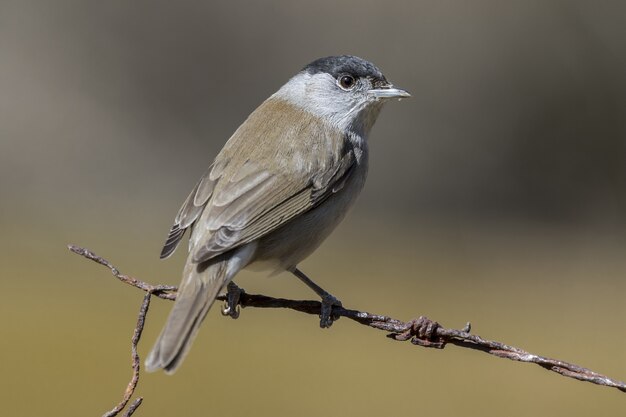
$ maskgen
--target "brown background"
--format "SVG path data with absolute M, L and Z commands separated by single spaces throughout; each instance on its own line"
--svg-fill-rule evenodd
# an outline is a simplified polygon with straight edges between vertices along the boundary
M 472 320 L 475 333 L 580 364 L 621 379 L 626 378 L 626 234 L 626 5 L 617 1 L 273 1 L 269 2 L 151 1 L 0 1 L 0 12 L 0 275 L 2 282 L 0 396 L 4 415 L 98 415 L 118 401 L 129 376 L 129 340 L 142 294 L 114 281 L 106 271 L 67 253 L 66 243 L 83 244 L 114 261 L 125 272 L 153 282 L 178 283 L 184 250 L 169 261 L 158 261 L 160 247 L 178 206 L 227 138 L 251 110 L 313 58 L 348 52 L 374 61 L 394 83 L 413 92 L 413 99 L 388 104 L 372 134 L 370 178 L 356 209 L 326 244 L 301 266 L 348 306 L 408 319 L 424 313 L 453 328 Z M 187 361 L 177 375 L 143 374 L 138 393 L 147 398 L 138 415 L 194 415 L 319 416 L 327 412 L 346 415 L 515 416 L 619 415 L 624 409 L 624 393 L 558 377 L 531 366 L 508 362 L 452 347 L 442 352 L 404 346 L 343 319 L 326 331 L 318 330 L 316 318 L 289 312 L 245 310 L 238 322 L 222 318 L 216 310 L 211 312 Z M 286 273 L 271 279 L 244 273 L 237 281 L 249 291 L 308 299 L 312 294 Z M 171 305 L 155 300 L 139 352 L 145 356 Z

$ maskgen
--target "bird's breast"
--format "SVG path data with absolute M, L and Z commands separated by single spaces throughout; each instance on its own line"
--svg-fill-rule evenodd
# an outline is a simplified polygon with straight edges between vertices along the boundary
M 364 185 L 367 173 L 367 152 L 364 151 L 360 161 L 340 191 L 333 194 L 317 206 L 293 219 L 278 229 L 260 239 L 255 260 L 250 266 L 253 270 L 262 270 L 274 273 L 292 269 L 316 250 L 338 225 L 342 221 L 353 205 Z

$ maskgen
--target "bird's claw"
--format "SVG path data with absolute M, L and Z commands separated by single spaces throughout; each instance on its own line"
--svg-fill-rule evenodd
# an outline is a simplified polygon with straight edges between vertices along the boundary
M 333 307 L 342 307 L 342 302 L 335 297 L 329 294 L 327 294 L 322 297 L 321 303 L 320 322 L 320 328 L 330 328 L 334 321 L 338 320 L 341 317 L 337 314 L 333 314 Z
M 231 281 L 227 286 L 227 299 L 221 311 L 222 315 L 229 316 L 233 319 L 237 319 L 240 314 L 240 308 L 239 303 L 241 295 L 245 291 L 239 287 Z
M 234 308 L 231 307 L 227 305 L 227 302 L 223 308 L 222 308 L 221 312 L 223 316 L 229 316 L 233 319 L 237 319 L 239 317 L 240 313 L 240 308 L 238 305 Z

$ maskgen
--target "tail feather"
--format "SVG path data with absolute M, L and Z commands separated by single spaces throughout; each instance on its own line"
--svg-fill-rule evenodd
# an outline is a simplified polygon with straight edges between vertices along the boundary
M 253 242 L 201 264 L 193 263 L 193 251 L 190 251 L 183 274 L 183 279 L 180 286 L 174 306 L 160 335 L 145 362 L 146 370 L 150 372 L 163 368 L 167 374 L 174 373 L 180 365 L 188 352 L 202 322 L 216 298 L 224 286 L 242 269 L 252 260 L 257 246 L 257 242 Z
M 174 306 L 162 331 L 145 363 L 147 371 L 151 372 L 162 368 L 168 373 L 173 373 L 178 367 L 188 352 L 197 334 L 199 327 L 214 301 L 228 279 L 226 272 L 226 261 L 222 260 L 210 265 L 200 273 L 198 269 L 198 265 L 188 262 L 185 268 L 183 281 L 180 286 Z

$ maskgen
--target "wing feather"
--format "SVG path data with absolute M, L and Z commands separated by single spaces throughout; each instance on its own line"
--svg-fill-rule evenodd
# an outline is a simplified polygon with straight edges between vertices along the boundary
M 284 177 L 273 176 L 251 188 L 247 185 L 239 184 L 250 194 L 241 201 L 237 200 L 227 206 L 223 206 L 220 214 L 213 214 L 214 207 L 210 206 L 208 214 L 209 221 L 208 228 L 201 241 L 203 244 L 199 246 L 194 254 L 194 262 L 203 262 L 227 251 L 250 242 L 276 229 L 295 217 L 315 207 L 340 190 L 351 173 L 356 161 L 353 152 L 349 150 L 341 160 L 315 179 L 309 181 L 303 186 Z
M 202 262 L 270 233 L 300 214 L 322 203 L 333 194 L 340 191 L 358 163 L 354 147 L 345 134 L 319 120 L 312 114 L 283 101 L 270 98 L 254 111 L 229 140 L 208 170 L 196 185 L 178 212 L 161 254 L 162 258 L 169 256 L 176 249 L 186 229 L 193 227 L 191 247 L 194 261 Z M 306 146 L 293 144 L 293 120 L 300 120 L 301 127 L 297 133 L 299 138 L 307 141 Z
M 213 193 L 217 181 L 220 177 L 224 169 L 225 163 L 219 164 L 212 164 L 193 189 L 179 210 L 176 216 L 160 255 L 160 258 L 167 258 L 175 251 L 186 230 L 197 220 Z

